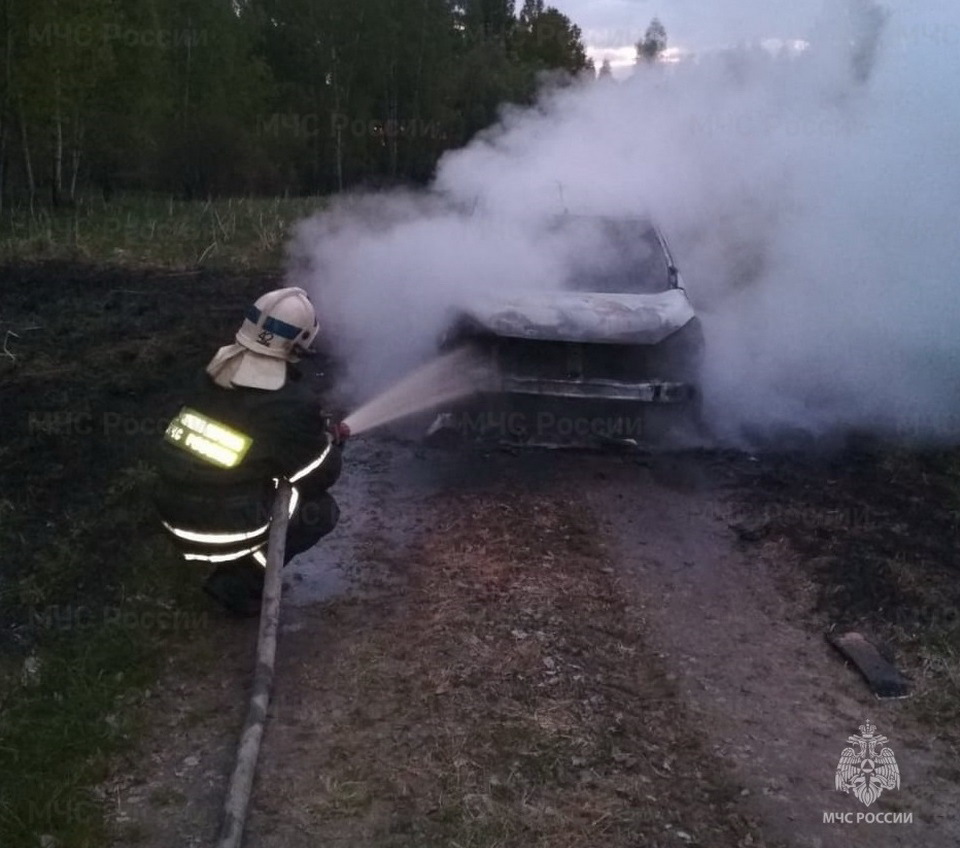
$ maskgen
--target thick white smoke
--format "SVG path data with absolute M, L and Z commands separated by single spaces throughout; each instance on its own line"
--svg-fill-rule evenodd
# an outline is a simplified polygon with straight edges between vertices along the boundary
M 291 249 L 291 282 L 313 290 L 327 327 L 350 364 L 360 395 L 368 395 L 430 353 L 452 307 L 467 294 L 554 285 L 583 246 L 558 243 L 545 236 L 544 223 L 561 212 L 651 215 L 665 230 L 707 333 L 708 361 L 705 389 L 712 421 L 723 437 L 735 438 L 746 428 L 788 424 L 817 431 L 841 427 L 866 427 L 913 437 L 960 436 L 960 101 L 953 90 L 960 75 L 960 7 L 950 0 L 903 3 L 882 12 L 868 0 L 811 4 L 805 50 L 786 44 L 779 56 L 757 46 L 704 54 L 695 62 L 643 68 L 623 83 L 606 80 L 545 92 L 535 110 L 508 109 L 501 123 L 463 150 L 445 155 L 431 191 L 344 198 L 300 227 Z

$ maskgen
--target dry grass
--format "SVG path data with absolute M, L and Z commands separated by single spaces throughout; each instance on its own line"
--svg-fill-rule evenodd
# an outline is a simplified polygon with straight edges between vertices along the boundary
M 275 269 L 281 265 L 282 249 L 289 236 L 291 225 L 324 207 L 323 198 L 229 198 L 194 201 L 177 200 L 167 195 L 119 194 L 108 203 L 99 197 L 80 198 L 75 206 L 58 209 L 11 207 L 0 218 L 0 261 L 65 260 L 135 268 L 188 268 Z

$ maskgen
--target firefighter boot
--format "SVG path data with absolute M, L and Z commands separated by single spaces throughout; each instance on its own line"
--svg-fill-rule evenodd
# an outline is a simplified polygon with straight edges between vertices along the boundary
M 207 579 L 203 587 L 205 592 L 233 614 L 243 617 L 252 617 L 260 614 L 265 572 L 264 567 L 250 556 L 243 559 L 219 565 Z

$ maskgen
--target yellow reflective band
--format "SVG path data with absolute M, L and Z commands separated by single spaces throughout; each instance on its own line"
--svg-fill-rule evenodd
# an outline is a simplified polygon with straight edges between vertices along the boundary
M 260 565 L 265 567 L 267 563 L 267 558 L 262 551 L 257 551 L 252 554 L 252 556 Z
M 165 521 L 161 521 L 162 525 L 174 536 L 187 542 L 217 546 L 234 544 L 255 539 L 267 533 L 271 525 L 271 521 L 256 530 L 236 533 L 204 533 L 178 528 Z M 300 491 L 292 486 L 288 517 L 293 518 L 298 508 L 300 499 Z
M 205 554 L 187 553 L 183 554 L 185 560 L 190 561 L 199 561 L 217 563 L 232 561 L 251 555 L 260 550 L 265 544 L 261 544 L 238 552 L 223 554 Z
M 238 453 L 242 451 L 244 447 L 244 437 L 227 430 L 220 426 L 211 422 L 207 427 L 205 431 L 205 436 L 218 444 Z
M 203 544 L 218 545 L 234 544 L 254 539 L 264 534 L 269 530 L 270 524 L 266 524 L 256 530 L 240 533 L 201 533 L 177 528 L 164 521 L 163 526 L 176 537 L 190 542 Z
M 327 446 L 318 458 L 297 472 L 289 478 L 290 483 L 295 483 L 316 470 L 325 460 L 329 454 L 332 446 L 329 442 Z
M 234 467 L 239 463 L 238 454 L 234 451 L 219 445 L 195 433 L 189 433 L 184 441 L 184 445 L 193 452 L 226 467 Z
M 191 409 L 184 407 L 168 426 L 165 433 L 165 440 L 207 461 L 225 468 L 232 468 L 238 465 L 249 450 L 253 442 L 251 438 L 219 422 L 214 421 Z
M 188 412 L 186 408 L 181 412 L 180 419 L 184 426 L 197 432 L 201 432 L 205 429 L 206 421 L 203 417 L 193 413 Z

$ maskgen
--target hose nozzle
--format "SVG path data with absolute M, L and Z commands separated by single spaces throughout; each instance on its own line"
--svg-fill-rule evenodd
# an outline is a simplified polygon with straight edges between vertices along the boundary
M 342 444 L 352 435 L 349 426 L 344 422 L 332 422 L 329 427 L 328 431 L 332 437 L 335 444 Z

